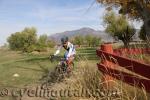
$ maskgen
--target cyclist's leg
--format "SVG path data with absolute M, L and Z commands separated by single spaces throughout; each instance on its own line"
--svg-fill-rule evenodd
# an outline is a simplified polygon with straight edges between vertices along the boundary
M 64 57 L 66 61 L 67 66 L 65 66 L 65 71 L 67 71 L 67 70 L 68 62 L 67 64 L 68 60 L 67 62 L 68 58 L 67 60 L 68 51 L 66 51 L 64 55 Z
M 67 61 L 66 59 L 67 67 L 67 71 L 70 72 L 71 72 L 71 68 L 72 70 L 71 65 L 73 63 L 74 57 L 73 55 L 69 57 Z

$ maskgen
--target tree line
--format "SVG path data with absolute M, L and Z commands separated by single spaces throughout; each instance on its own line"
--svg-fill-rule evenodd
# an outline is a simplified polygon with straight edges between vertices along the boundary
M 25 52 L 40 51 L 46 51 L 48 47 L 53 47 L 55 46 L 55 42 L 53 40 L 49 40 L 47 35 L 45 34 L 38 37 L 37 35 L 37 31 L 36 29 L 32 27 L 33 28 L 26 28 L 23 30 L 24 31 L 18 32 L 11 34 L 12 35 L 8 37 L 7 41 L 9 44 L 10 49 L 15 50 L 17 50 Z
M 16 32 L 12 34 L 8 37 L 7 41 L 9 44 L 10 49 L 13 50 L 17 51 L 28 52 L 28 53 L 31 52 L 36 51 L 40 52 L 43 51 L 47 51 L 48 48 L 52 48 L 56 45 L 58 44 L 53 40 L 52 39 L 50 40 L 46 34 L 40 35 L 38 38 L 37 33 L 37 32 L 36 28 L 32 27 L 30 28 L 26 28 L 22 31 L 20 32 Z M 78 46 L 85 45 L 91 47 L 98 46 L 101 42 L 101 38 L 96 36 L 88 35 L 84 36 L 75 36 L 71 38 L 71 41 L 76 45 L 80 45 Z
M 76 45 L 80 46 L 78 47 L 85 45 L 83 46 L 94 47 L 99 46 L 101 42 L 101 38 L 97 36 L 93 36 L 92 34 L 90 35 L 91 34 L 83 36 L 79 35 L 72 38 L 72 42 Z

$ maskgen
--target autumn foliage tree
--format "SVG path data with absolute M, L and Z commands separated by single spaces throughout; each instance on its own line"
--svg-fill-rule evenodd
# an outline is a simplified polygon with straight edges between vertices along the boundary
M 102 4 L 106 5 L 107 9 L 109 9 L 113 7 L 113 6 L 117 6 L 121 8 L 119 8 L 119 13 L 123 14 L 127 14 L 128 15 L 132 18 L 135 19 L 139 19 L 143 20 L 143 28 L 145 31 L 147 41 L 148 40 L 150 40 L 150 0 L 97 0 L 97 2 Z

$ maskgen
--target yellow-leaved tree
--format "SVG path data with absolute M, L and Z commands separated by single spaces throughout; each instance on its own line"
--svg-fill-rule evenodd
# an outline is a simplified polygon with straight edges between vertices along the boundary
M 106 5 L 107 9 L 117 5 L 118 6 L 120 7 L 119 12 L 119 13 L 123 14 L 127 14 L 128 15 L 132 18 L 136 19 L 140 19 L 143 20 L 143 24 L 144 22 L 143 27 L 145 28 L 143 28 L 145 31 L 146 39 L 149 40 L 150 40 L 150 0 L 97 0 L 97 2 L 102 4 Z

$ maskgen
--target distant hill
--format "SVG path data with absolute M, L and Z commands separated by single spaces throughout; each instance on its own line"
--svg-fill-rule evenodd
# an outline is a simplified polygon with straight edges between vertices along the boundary
M 49 36 L 50 39 L 55 39 L 53 40 L 59 41 L 61 38 L 62 37 L 64 36 L 73 37 L 78 35 L 83 36 L 90 34 L 91 35 L 97 36 L 102 38 L 102 41 L 110 42 L 113 41 L 113 38 L 107 34 L 103 31 L 95 30 L 91 28 L 85 27 L 86 28 L 76 29 L 78 30 L 67 31 L 59 33 L 55 33 L 55 34 Z

